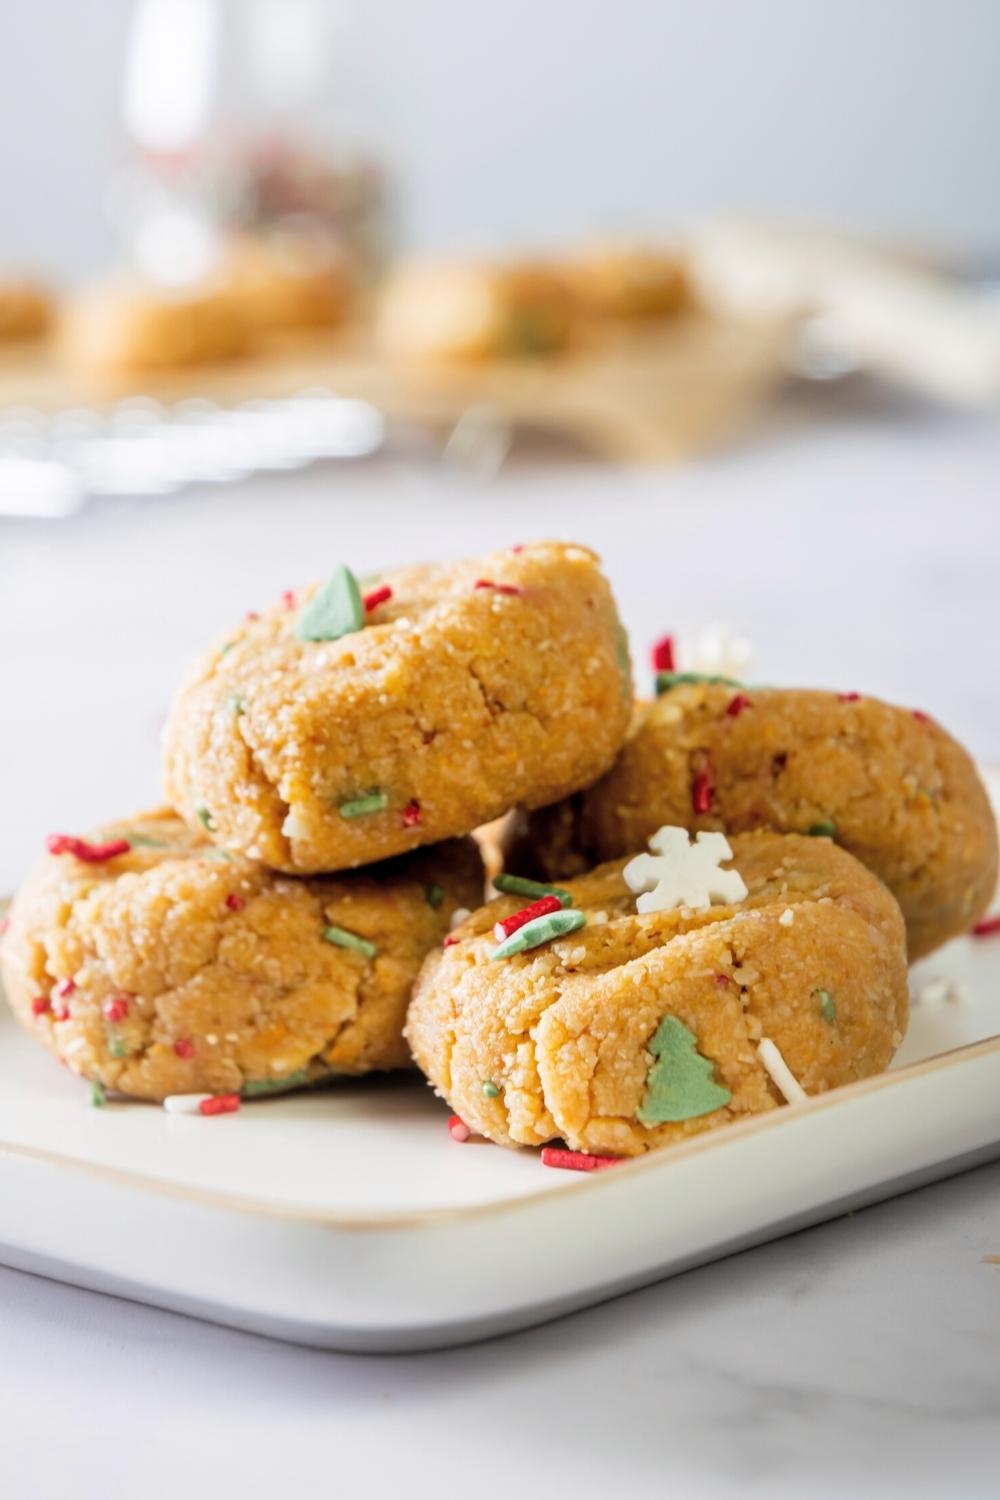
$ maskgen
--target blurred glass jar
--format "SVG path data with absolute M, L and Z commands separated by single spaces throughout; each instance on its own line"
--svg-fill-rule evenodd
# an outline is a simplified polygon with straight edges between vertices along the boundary
M 350 8 L 330 0 L 135 0 L 126 52 L 122 111 L 131 153 L 109 188 L 109 211 L 130 271 L 166 287 L 190 284 L 208 278 L 237 242 L 243 251 L 249 239 L 314 263 L 325 255 L 336 256 L 356 283 L 366 283 L 387 252 L 385 175 L 367 128 L 359 125 L 364 101 L 350 92 L 358 88 L 360 70 L 350 68 Z

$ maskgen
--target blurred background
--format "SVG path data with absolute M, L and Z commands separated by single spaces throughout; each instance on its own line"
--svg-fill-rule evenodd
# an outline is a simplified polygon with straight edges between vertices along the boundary
M 535 536 L 574 536 L 604 554 L 645 687 L 650 642 L 672 630 L 688 654 L 751 651 L 754 680 L 867 690 L 935 712 L 985 760 L 1000 760 L 1000 713 L 989 670 L 1000 547 L 1000 90 L 1000 8 L 992 0 L 764 1 L 586 0 L 422 0 L 37 0 L 0 20 L 0 614 L 6 704 L 0 881 L 13 884 L 48 827 L 81 827 L 158 797 L 158 723 L 185 660 L 232 619 L 344 560 L 360 574 L 412 560 L 483 551 Z

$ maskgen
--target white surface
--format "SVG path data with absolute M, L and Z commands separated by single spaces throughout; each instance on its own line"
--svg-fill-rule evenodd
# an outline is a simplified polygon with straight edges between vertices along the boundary
M 324 114 L 382 145 L 402 197 L 399 216 L 410 239 L 423 246 L 537 240 L 671 223 L 690 214 L 741 209 L 868 226 L 895 236 L 965 237 L 988 248 L 1000 239 L 995 157 L 1000 108 L 995 82 L 1000 12 L 993 0 L 759 0 L 753 6 L 733 0 L 478 0 L 319 0 L 335 20 L 325 109 L 308 108 L 309 126 L 324 128 Z M 11 0 L 3 7 L 0 68 L 6 146 L 0 154 L 0 244 L 4 256 L 68 272 L 98 269 L 110 250 L 102 208 L 108 175 L 121 156 L 120 98 L 129 0 Z M 248 0 L 219 0 L 225 22 L 252 10 Z M 225 52 L 230 65 L 246 51 L 226 33 Z M 290 9 L 289 0 L 272 0 L 272 10 Z
M 581 1496 L 669 1488 L 686 1500 L 723 1496 L 989 1496 L 1000 1427 L 1000 1269 L 981 1260 L 1000 1253 L 1000 1167 L 989 1168 L 507 1341 L 447 1354 L 374 1360 L 299 1351 L 1 1272 L 4 1489 L 16 1500 L 72 1500 L 102 1486 L 159 1500 L 210 1477 L 253 1496 L 323 1484 L 370 1493 L 471 1491 L 482 1497 L 572 1483 Z M 203 636 L 246 607 L 317 570 L 328 553 L 352 551 L 358 565 L 509 541 L 512 536 L 576 532 L 605 551 L 639 649 L 667 626 L 718 617 L 721 570 L 729 619 L 752 635 L 762 676 L 876 690 L 933 710 L 986 760 L 1000 760 L 1000 707 L 992 677 L 1000 554 L 1000 431 L 964 420 L 850 416 L 808 432 L 791 411 L 784 439 L 671 474 L 624 476 L 606 471 L 517 471 L 484 493 L 385 465 L 131 507 L 109 507 L 69 525 L 0 528 L 0 621 L 5 721 L 18 729 L 4 740 L 0 874 L 9 887 L 50 828 L 71 827 L 150 797 L 164 685 Z

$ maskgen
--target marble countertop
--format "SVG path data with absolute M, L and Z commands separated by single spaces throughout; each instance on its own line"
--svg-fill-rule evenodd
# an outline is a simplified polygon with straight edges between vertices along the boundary
M 558 1483 L 588 1497 L 648 1489 L 693 1500 L 719 1496 L 995 1496 L 1000 1445 L 1000 1263 L 1000 1163 L 722 1262 L 540 1329 L 470 1349 L 404 1358 L 340 1356 L 293 1349 L 0 1269 L 3 1491 L 14 1500 L 57 1500 L 101 1491 L 167 1498 L 216 1483 L 253 1495 L 320 1485 L 372 1494 L 469 1492 L 481 1497 Z M 1000 426 L 893 407 L 875 416 L 835 403 L 823 424 L 798 406 L 727 453 L 672 471 L 626 473 L 582 464 L 515 464 L 489 487 L 392 459 L 136 503 L 105 503 L 66 523 L 0 523 L 0 615 L 5 715 L 0 886 L 14 885 L 50 828 L 77 828 L 157 798 L 157 734 L 170 690 L 186 658 L 229 620 L 346 556 L 359 572 L 420 556 L 457 555 L 547 534 L 578 537 L 604 554 L 639 661 L 661 631 L 726 620 L 754 641 L 758 679 L 868 690 L 933 711 L 986 761 L 1000 762 L 1000 702 L 993 669 L 1000 556 Z

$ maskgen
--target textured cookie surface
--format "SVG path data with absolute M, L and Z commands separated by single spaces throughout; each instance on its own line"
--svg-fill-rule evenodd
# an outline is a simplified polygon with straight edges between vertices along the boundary
M 748 896 L 739 903 L 698 912 L 682 908 L 639 915 L 617 861 L 565 885 L 587 925 L 563 938 L 510 958 L 494 959 L 493 923 L 515 910 L 518 898 L 505 897 L 472 914 L 452 935 L 459 940 L 426 958 L 407 1017 L 406 1035 L 420 1068 L 471 1128 L 501 1144 L 539 1145 L 559 1136 L 576 1150 L 632 1156 L 777 1105 L 783 1100 L 757 1048 L 764 1039 L 776 1045 L 795 1079 L 811 1095 L 885 1069 L 903 1035 L 908 1012 L 902 915 L 889 891 L 855 860 L 827 840 L 759 833 L 733 837 L 733 865 L 747 883 Z M 664 1109 L 664 1075 L 674 1069 L 672 1105 Z
M 574 873 L 637 848 L 662 824 L 740 832 L 758 828 L 831 836 L 877 874 L 897 896 L 906 921 L 911 960 L 971 927 L 988 907 L 997 879 L 997 829 L 985 790 L 966 751 L 930 718 L 870 698 L 807 690 L 752 689 L 701 682 L 676 686 L 652 703 L 639 706 L 621 755 L 605 778 L 575 799 L 532 815 L 526 836 L 511 844 L 511 868 L 533 867 L 552 877 Z
M 572 545 L 536 544 L 471 561 L 407 569 L 364 582 L 391 589 L 391 598 L 366 613 L 362 628 L 331 641 L 302 640 L 296 630 L 313 589 L 245 621 L 196 664 L 174 703 L 165 733 L 167 798 L 194 827 L 205 822 L 217 843 L 291 872 L 327 871 L 362 864 L 475 828 L 519 802 L 535 807 L 590 783 L 610 765 L 623 739 L 630 713 L 628 656 L 610 592 L 592 553 Z
M 356 874 L 301 882 L 216 849 L 172 814 L 162 811 L 102 830 L 98 839 L 123 836 L 133 843 L 127 853 L 93 865 L 66 853 L 44 857 L 16 898 L 0 952 L 5 990 L 16 1016 L 32 1034 L 82 1076 L 135 1097 L 157 1100 L 174 1093 L 243 1091 L 250 1096 L 319 1081 L 330 1074 L 356 1074 L 411 1065 L 400 1031 L 413 982 L 424 954 L 443 940 L 453 911 L 482 899 L 482 867 L 472 840 L 456 841 Z

